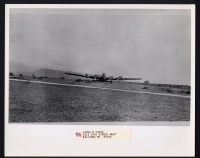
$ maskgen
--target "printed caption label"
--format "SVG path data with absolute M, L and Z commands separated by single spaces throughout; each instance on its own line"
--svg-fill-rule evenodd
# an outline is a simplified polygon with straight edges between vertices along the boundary
M 75 138 L 78 139 L 131 139 L 132 137 L 132 130 L 88 130 L 84 131 L 79 131 L 75 133 Z

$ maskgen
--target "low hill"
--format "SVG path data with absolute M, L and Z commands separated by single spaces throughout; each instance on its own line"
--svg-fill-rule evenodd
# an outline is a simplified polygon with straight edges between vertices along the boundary
M 33 75 L 34 73 L 35 77 L 43 77 L 41 76 L 45 77 L 45 76 L 49 78 L 57 78 L 64 77 L 66 79 L 75 79 L 73 80 L 80 79 L 86 79 L 88 78 L 81 77 L 70 75 L 64 74 L 67 72 L 73 73 L 69 71 L 61 71 L 59 70 L 45 69 L 42 68 L 32 73 Z

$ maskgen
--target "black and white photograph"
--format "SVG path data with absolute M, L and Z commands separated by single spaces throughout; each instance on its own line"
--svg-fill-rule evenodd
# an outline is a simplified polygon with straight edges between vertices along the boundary
M 194 74 L 194 61 L 195 57 L 194 46 L 194 6 L 164 6 L 128 6 L 113 5 L 113 7 L 104 5 L 76 5 L 65 5 L 58 7 L 50 5 L 39 5 L 35 7 L 30 5 L 12 6 L 7 9 L 6 33 L 7 89 L 6 97 L 7 99 L 5 112 L 8 131 L 14 130 L 19 133 L 15 138 L 14 134 L 7 134 L 7 140 L 14 139 L 15 145 L 7 145 L 7 149 L 12 149 L 11 155 L 19 156 L 21 151 L 28 146 L 28 141 L 37 144 L 46 144 L 51 147 L 44 149 L 34 146 L 41 155 L 30 148 L 23 155 L 30 156 L 53 156 L 54 146 L 47 143 L 49 138 L 54 140 L 56 153 L 61 156 L 81 156 L 74 151 L 65 151 L 64 146 L 60 144 L 66 138 L 63 129 L 70 131 L 67 138 L 75 145 L 71 135 L 82 137 L 81 131 L 88 130 L 129 130 L 130 141 L 120 148 L 124 149 L 121 154 L 129 156 L 133 155 L 138 156 L 175 156 L 179 155 L 186 156 L 193 155 L 192 147 L 194 120 Z M 84 148 L 84 144 L 78 143 L 80 154 L 89 156 L 94 155 Z M 120 155 L 113 147 L 118 145 L 112 139 L 112 149 L 107 156 Z M 106 142 L 104 142 L 106 150 L 97 156 L 102 156 L 108 149 Z M 23 142 L 18 147 L 14 148 L 19 140 Z M 95 145 L 90 144 L 91 148 L 99 146 L 96 141 Z M 21 140 L 24 135 L 27 140 Z M 142 148 L 148 151 L 143 152 Z M 132 151 L 130 147 L 135 147 Z M 28 153 L 36 153 L 32 155 Z M 153 152 L 159 150 L 157 153 Z
M 190 10 L 155 9 L 128 9 L 126 10 L 114 9 L 10 9 L 9 48 L 9 122 L 123 122 L 146 121 L 190 121 L 191 51 L 191 14 Z

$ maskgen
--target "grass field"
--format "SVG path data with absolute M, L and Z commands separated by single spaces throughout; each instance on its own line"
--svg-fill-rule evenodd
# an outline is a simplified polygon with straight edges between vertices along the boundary
M 41 80 L 37 78 L 32 78 L 29 80 L 34 81 L 49 82 L 56 83 L 81 85 L 91 86 L 105 88 L 123 89 L 126 90 L 141 91 L 157 93 L 165 93 L 179 95 L 189 96 L 190 94 L 191 93 L 187 94 L 187 92 L 190 92 L 190 87 L 186 88 L 170 88 L 159 86 L 143 85 L 133 84 L 133 83 L 131 84 L 127 82 L 121 81 L 122 82 L 114 81 L 113 84 L 111 84 L 108 82 L 101 83 L 99 82 L 93 82 L 90 80 L 86 80 L 81 82 L 77 82 L 74 80 L 64 79 L 64 80 L 56 78 L 55 79 L 51 78 L 44 78 Z M 27 79 L 18 78 L 18 79 L 27 80 Z
M 190 121 L 190 98 L 177 97 L 135 93 L 96 89 L 91 89 L 78 87 L 74 87 L 53 85 L 49 85 L 33 83 L 10 81 L 9 96 L 9 122 L 122 122 L 145 121 Z M 115 86 L 112 84 L 108 84 L 108 86 Z M 120 88 L 119 84 L 117 88 Z

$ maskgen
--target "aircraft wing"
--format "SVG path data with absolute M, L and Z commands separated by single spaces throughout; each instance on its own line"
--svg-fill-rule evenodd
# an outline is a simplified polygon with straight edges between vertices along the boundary
M 76 76 L 89 78 L 94 79 L 99 79 L 100 76 L 98 75 L 93 75 L 87 74 L 83 75 L 85 74 L 72 73 L 67 72 L 64 74 L 72 75 Z
M 112 80 L 142 80 L 142 78 L 128 78 L 116 77 L 117 78 L 112 78 Z
M 142 78 L 122 78 L 125 80 L 142 80 Z
M 85 77 L 87 76 L 82 74 L 70 73 L 66 72 L 65 74 L 77 76 L 84 77 Z

